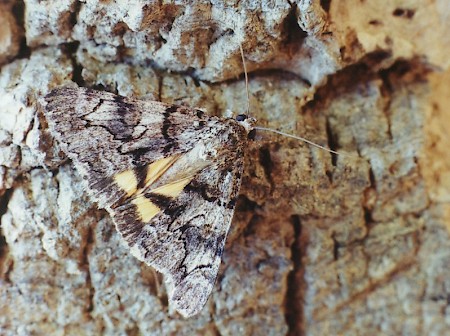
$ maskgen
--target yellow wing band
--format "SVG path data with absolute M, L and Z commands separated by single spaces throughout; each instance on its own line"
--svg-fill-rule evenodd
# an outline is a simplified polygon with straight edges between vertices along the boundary
M 119 173 L 114 176 L 114 180 L 121 189 L 126 192 L 127 196 L 131 196 L 137 191 L 138 181 L 136 175 L 134 171 L 130 169 Z
M 153 190 L 151 190 L 151 192 L 169 197 L 174 198 L 178 197 L 179 195 L 186 186 L 192 180 L 194 176 L 190 176 L 167 184 L 159 187 Z
M 165 158 L 163 158 L 154 162 L 148 166 L 147 173 L 145 181 L 145 186 L 144 188 L 152 184 L 160 178 L 165 171 L 170 168 L 174 162 L 178 159 L 180 155 L 175 155 Z
M 142 190 L 144 190 L 160 178 L 173 164 L 178 159 L 180 155 L 174 155 L 169 157 L 158 160 L 149 165 L 148 164 L 145 180 L 145 184 Z M 130 197 L 135 194 L 138 190 L 139 181 L 136 173 L 134 169 L 130 169 L 119 173 L 114 176 L 114 180 L 117 185 Z
M 143 222 L 148 222 L 154 217 L 162 210 L 154 204 L 148 199 L 144 196 L 142 195 L 140 196 L 135 198 L 130 202 L 136 206 L 137 213 L 138 213 L 140 217 Z

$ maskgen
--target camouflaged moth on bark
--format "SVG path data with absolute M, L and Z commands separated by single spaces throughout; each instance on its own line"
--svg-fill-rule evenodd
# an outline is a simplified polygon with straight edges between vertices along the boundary
M 118 231 L 126 242 L 134 256 L 164 274 L 170 304 L 185 317 L 197 314 L 204 306 L 212 290 L 218 272 L 226 237 L 232 218 L 241 182 L 244 152 L 247 142 L 248 134 L 252 128 L 251 121 L 240 115 L 236 120 L 208 116 L 200 110 L 153 101 L 142 101 L 84 88 L 65 87 L 54 90 L 46 96 L 46 116 L 52 134 L 87 181 L 92 198 L 110 213 Z

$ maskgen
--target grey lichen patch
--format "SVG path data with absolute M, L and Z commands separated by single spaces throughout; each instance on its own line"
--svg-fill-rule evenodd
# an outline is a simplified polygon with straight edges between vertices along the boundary
M 36 330 L 58 330 L 65 326 L 73 325 L 84 318 L 85 311 L 89 301 L 89 289 L 86 285 L 87 273 L 80 261 L 79 255 L 83 232 L 95 223 L 95 217 L 85 215 L 89 210 L 89 205 L 82 197 L 87 197 L 72 170 L 61 170 L 59 176 L 61 180 L 58 186 L 52 174 L 41 169 L 34 169 L 22 179 L 11 194 L 6 212 L 2 217 L 2 228 L 13 264 L 8 274 L 8 283 L 4 288 L 0 309 L 0 323 L 4 329 L 7 320 L 14 321 L 7 327 L 10 331 L 25 325 L 27 333 Z M 67 183 L 79 185 L 78 189 L 63 187 Z M 50 316 L 51 311 L 58 312 Z M 94 327 L 88 323 L 88 328 Z M 33 309 L 33 314 L 28 309 Z
M 25 6 L 25 28 L 27 43 L 28 46 L 33 47 L 44 45 L 48 45 L 55 46 L 63 42 L 71 42 L 72 29 L 74 22 L 74 17 L 76 14 L 77 0 L 64 0 L 56 2 L 44 2 L 36 0 L 28 0 Z
M 3 67 L 0 76 L 0 94 L 2 98 L 0 102 L 0 136 L 2 144 L 0 148 L 0 164 L 4 172 L 5 179 L 1 179 L 5 189 L 12 187 L 12 178 L 34 167 L 40 166 L 48 155 L 44 154 L 40 147 L 45 147 L 40 130 L 40 125 L 36 102 L 41 92 L 46 92 L 51 83 L 67 81 L 73 69 L 70 61 L 57 49 L 49 49 L 35 52 L 29 59 L 18 60 Z M 59 63 L 59 67 L 54 67 L 55 56 Z
M 77 60 L 82 68 L 81 75 L 86 86 L 96 87 L 100 87 L 111 92 L 115 92 L 123 96 L 132 97 L 136 97 L 147 100 L 158 100 L 159 96 L 159 77 L 155 71 L 149 66 L 133 66 L 126 64 L 116 64 L 110 63 L 106 64 L 99 62 L 83 51 L 83 48 L 78 48 Z
M 315 83 L 322 81 L 324 77 L 339 67 L 338 46 L 326 36 L 311 36 L 302 47 L 301 42 L 293 42 L 292 47 L 283 45 L 283 39 L 287 33 L 282 29 L 292 14 L 292 7 L 286 2 L 276 2 L 256 7 L 242 2 L 238 7 L 220 4 L 208 5 L 195 3 L 175 4 L 128 5 L 93 3 L 83 3 L 77 16 L 78 20 L 74 28 L 73 38 L 80 41 L 80 47 L 88 54 L 102 62 L 108 62 L 120 59 L 125 59 L 134 64 L 145 64 L 150 60 L 160 67 L 179 72 L 192 71 L 200 80 L 217 81 L 242 73 L 239 45 L 243 45 L 249 68 L 269 68 L 275 65 L 297 73 Z M 320 58 L 321 67 L 313 70 L 310 63 L 303 61 L 292 67 L 292 61 L 302 55 L 313 54 Z M 286 57 L 286 49 L 294 50 L 294 55 Z M 157 26 L 150 22 L 158 22 Z

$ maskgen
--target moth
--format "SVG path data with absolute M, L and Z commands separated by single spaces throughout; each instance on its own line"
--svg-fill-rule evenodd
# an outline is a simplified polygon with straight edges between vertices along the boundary
M 185 317 L 197 314 L 204 306 L 213 288 L 220 264 L 226 238 L 233 215 L 241 183 L 244 154 L 250 132 L 255 121 L 240 114 L 236 119 L 208 116 L 202 110 L 150 101 L 144 101 L 79 87 L 63 87 L 52 90 L 45 98 L 45 112 L 51 133 L 88 183 L 89 193 L 101 208 L 105 208 L 111 216 L 117 229 L 135 257 L 164 274 L 170 304 Z

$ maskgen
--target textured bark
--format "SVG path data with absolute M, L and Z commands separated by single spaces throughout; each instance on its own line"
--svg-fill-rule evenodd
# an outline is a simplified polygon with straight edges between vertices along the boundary
M 47 1 L 4 2 L 0 16 L 0 189 L 1 200 L 0 281 L 0 335 L 56 334 L 159 334 L 320 335 L 329 334 L 444 335 L 449 330 L 450 262 L 450 161 L 447 156 L 450 91 L 448 1 L 279 1 L 210 3 L 194 2 L 172 4 L 86 0 Z M 72 80 L 83 86 L 103 88 L 123 95 L 201 107 L 218 116 L 229 110 L 245 114 L 247 105 L 239 47 L 241 43 L 250 75 L 250 110 L 260 125 L 296 134 L 350 155 L 335 156 L 295 140 L 259 131 L 248 149 L 243 184 L 216 287 L 202 314 L 186 321 L 169 309 L 160 276 L 131 256 L 117 234 L 108 215 L 89 200 L 81 178 L 50 137 L 38 100 L 54 87 Z

